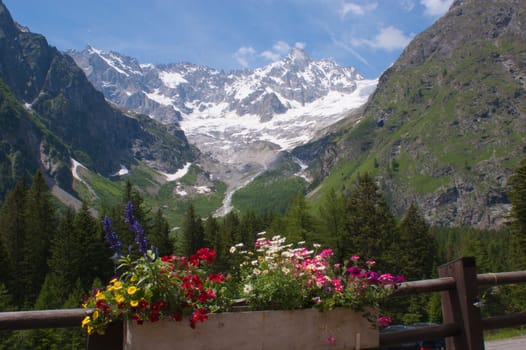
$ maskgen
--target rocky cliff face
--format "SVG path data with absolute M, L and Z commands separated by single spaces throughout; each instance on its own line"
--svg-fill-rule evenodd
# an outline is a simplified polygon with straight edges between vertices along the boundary
M 70 168 L 70 158 L 75 158 L 94 170 L 104 175 L 110 175 L 119 170 L 122 164 L 129 165 L 138 159 L 155 165 L 164 171 L 174 171 L 196 156 L 196 150 L 189 146 L 184 135 L 177 126 L 166 127 L 147 118 L 124 113 L 108 104 L 103 95 L 92 86 L 83 72 L 70 57 L 49 46 L 45 38 L 40 35 L 29 32 L 14 22 L 5 6 L 0 1 L 0 79 L 4 82 L 7 95 L 13 94 L 17 104 L 23 105 L 24 113 L 2 110 L 5 120 L 16 119 L 15 114 L 32 125 L 31 130 L 39 130 L 30 135 L 17 128 L 22 134 L 10 135 L 22 139 L 37 138 L 27 144 L 37 145 L 43 143 L 36 149 L 49 150 L 49 140 L 53 140 L 54 155 L 47 152 L 40 154 L 27 154 L 23 156 L 36 158 L 41 167 L 47 170 L 49 175 L 53 175 L 56 168 Z M 52 159 L 62 164 L 49 165 Z
M 135 59 L 112 52 L 103 52 L 89 46 L 83 52 L 67 52 L 84 71 L 92 83 L 113 103 L 146 114 L 165 123 L 176 122 L 180 124 L 190 142 L 196 145 L 206 157 L 199 162 L 206 170 L 227 183 L 231 191 L 246 184 L 246 180 L 267 169 L 282 151 L 287 151 L 316 137 L 326 127 L 345 117 L 349 111 L 361 106 L 376 87 L 376 80 L 366 80 L 352 67 L 341 67 L 329 60 L 313 61 L 300 49 L 293 49 L 285 59 L 251 71 L 225 72 L 206 67 L 185 63 L 162 65 L 140 64 Z
M 334 62 L 325 60 L 319 61 L 311 60 L 301 49 L 293 49 L 285 59 L 252 71 L 240 71 L 227 73 L 207 67 L 184 63 L 161 65 L 141 64 L 135 59 L 113 52 L 104 52 L 88 46 L 83 52 L 69 51 L 68 53 L 84 71 L 91 82 L 111 101 L 121 106 L 149 115 L 158 120 L 165 122 L 192 118 L 192 114 L 207 110 L 214 114 L 218 112 L 213 110 L 220 104 L 221 112 L 235 111 L 239 116 L 256 115 L 264 122 L 295 107 L 294 104 L 305 105 L 325 96 L 330 92 L 349 94 L 356 90 L 357 86 L 356 82 L 364 79 L 354 68 L 337 66 Z
M 526 2 L 517 0 L 502 1 L 485 1 L 483 7 L 479 1 L 456 1 L 448 13 L 427 30 L 416 37 L 404 51 L 397 62 L 381 77 L 377 89 L 364 109 L 361 122 L 355 127 L 341 131 L 327 147 L 311 170 L 323 177 L 323 169 L 332 164 L 330 177 L 346 187 L 358 172 L 369 172 L 375 175 L 399 215 L 414 201 L 423 209 L 428 220 L 435 225 L 493 227 L 501 225 L 506 220 L 509 204 L 506 194 L 506 181 L 520 159 L 526 157 L 526 35 Z

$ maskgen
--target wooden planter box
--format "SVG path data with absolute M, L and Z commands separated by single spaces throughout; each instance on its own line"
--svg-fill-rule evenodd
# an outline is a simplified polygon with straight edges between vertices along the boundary
M 191 329 L 188 322 L 163 321 L 152 323 L 145 322 L 142 326 L 130 321 L 125 323 L 124 336 L 124 350 L 169 349 L 216 350 L 250 350 L 254 349 L 263 350 L 282 350 L 347 349 L 371 349 L 379 347 L 379 332 L 363 316 L 348 309 L 340 308 L 326 312 L 321 312 L 316 309 L 311 309 L 287 311 L 273 311 L 241 312 L 212 314 L 207 321 L 197 324 L 196 329 Z

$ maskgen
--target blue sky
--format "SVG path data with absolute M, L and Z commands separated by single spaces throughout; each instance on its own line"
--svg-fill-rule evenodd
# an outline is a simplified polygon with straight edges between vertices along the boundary
M 302 47 L 312 59 L 331 59 L 342 65 L 356 67 L 366 78 L 375 78 L 398 58 L 403 49 L 413 37 L 428 27 L 448 9 L 453 0 L 379 0 L 373 1 L 351 0 L 88 0 L 3 0 L 16 21 L 28 27 L 31 31 L 43 34 L 51 44 L 62 50 L 73 49 L 81 50 L 88 44 L 105 51 L 116 51 L 136 58 L 142 63 L 174 63 L 185 61 L 227 71 L 238 69 L 259 67 L 281 58 L 293 47 Z

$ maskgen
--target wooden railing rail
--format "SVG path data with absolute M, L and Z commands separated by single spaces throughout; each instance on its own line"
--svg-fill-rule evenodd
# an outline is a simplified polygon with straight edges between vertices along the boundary
M 490 330 L 518 326 L 526 324 L 526 313 L 520 313 L 509 315 L 482 318 L 478 304 L 478 287 L 483 286 L 526 283 L 526 271 L 519 271 L 495 273 L 476 274 L 475 258 L 471 257 L 461 258 L 439 267 L 439 278 L 435 279 L 407 282 L 402 284 L 392 297 L 399 297 L 421 293 L 442 292 L 442 303 L 443 321 L 442 325 L 425 327 L 420 328 L 380 334 L 380 346 L 391 346 L 419 340 L 430 340 L 439 337 L 445 337 L 447 350 L 475 350 L 484 349 L 483 330 Z
M 478 274 L 477 277 L 478 284 L 482 286 L 493 285 L 515 284 L 518 283 L 526 283 L 526 271 L 515 271 L 511 272 L 491 273 L 482 274 Z
M 0 331 L 7 331 L 33 329 L 50 328 L 79 327 L 83 318 L 93 312 L 93 309 L 88 309 L 80 308 L 78 309 L 42 310 L 32 311 L 0 312 Z
M 451 323 L 449 324 L 445 324 L 398 331 L 380 334 L 380 346 L 390 346 L 420 341 L 423 340 L 431 340 L 442 337 L 444 338 L 459 335 L 461 331 L 460 325 L 455 323 Z
M 526 313 L 519 313 L 510 315 L 482 318 L 477 304 L 478 300 L 478 286 L 484 286 L 526 283 L 526 271 L 519 271 L 495 273 L 476 274 L 475 258 L 470 257 L 461 258 L 439 267 L 439 278 L 426 280 L 405 282 L 400 285 L 392 297 L 400 297 L 422 293 L 441 292 L 443 320 L 441 325 L 424 327 L 413 329 L 380 334 L 380 346 L 390 346 L 422 340 L 428 340 L 440 337 L 446 338 L 446 345 L 448 350 L 477 350 L 484 349 L 483 335 L 482 330 L 487 330 L 526 325 Z M 65 310 L 50 310 L 7 312 L 0 312 L 0 331 L 7 331 L 46 328 L 79 327 L 83 318 L 92 313 L 94 309 L 67 309 Z M 122 340 L 122 327 L 115 332 L 115 339 L 101 341 L 96 339 L 88 345 L 88 349 L 100 349 L 107 348 L 108 342 L 113 342 L 116 349 Z

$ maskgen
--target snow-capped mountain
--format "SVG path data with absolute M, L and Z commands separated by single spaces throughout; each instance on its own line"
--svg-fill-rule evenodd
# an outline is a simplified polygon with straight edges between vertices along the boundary
M 239 71 L 226 73 L 212 68 L 186 63 L 161 65 L 141 64 L 135 59 L 113 52 L 104 52 L 88 46 L 83 52 L 73 51 L 67 52 L 84 71 L 91 82 L 112 102 L 122 107 L 146 114 L 165 123 L 179 123 L 189 141 L 194 144 L 206 155 L 211 155 L 212 161 L 208 165 L 218 177 L 231 185 L 238 185 L 241 178 L 258 173 L 274 160 L 279 151 L 288 150 L 312 140 L 319 131 L 343 118 L 352 110 L 364 104 L 377 85 L 377 80 L 366 80 L 353 68 L 340 66 L 329 60 L 311 60 L 303 50 L 295 48 L 283 59 L 252 71 Z

